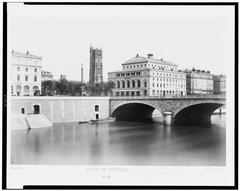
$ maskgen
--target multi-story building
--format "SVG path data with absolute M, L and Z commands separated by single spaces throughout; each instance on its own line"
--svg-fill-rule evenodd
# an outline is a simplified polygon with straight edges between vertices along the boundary
M 193 69 L 191 70 L 185 70 L 186 76 L 186 86 L 187 94 L 190 95 L 198 95 L 209 94 L 213 94 L 213 78 L 210 72 L 211 71 L 199 70 Z
M 33 55 L 28 52 L 24 53 L 17 52 L 13 50 L 11 53 L 11 93 L 12 95 L 25 96 L 32 96 L 40 93 L 41 89 L 41 67 L 42 69 L 41 62 L 42 58 L 38 56 Z
M 95 48 L 95 50 L 91 45 L 90 50 L 90 65 L 89 76 L 89 80 L 90 86 L 93 86 L 95 84 L 99 84 L 103 82 L 103 77 L 102 73 L 103 69 L 102 62 L 102 49 Z
M 186 74 L 182 71 L 178 70 L 178 66 L 170 62 L 160 59 L 153 58 L 153 54 L 148 54 L 147 58 L 137 55 L 137 56 L 128 60 L 122 64 L 122 71 L 112 72 L 108 73 L 108 80 L 115 82 L 115 87 L 113 90 L 113 95 L 116 96 L 186 96 Z
M 226 75 L 213 75 L 213 90 L 214 94 L 226 94 Z
M 41 79 L 42 81 L 46 81 L 51 80 L 49 81 L 53 80 L 53 76 L 52 72 L 45 71 L 41 71 Z

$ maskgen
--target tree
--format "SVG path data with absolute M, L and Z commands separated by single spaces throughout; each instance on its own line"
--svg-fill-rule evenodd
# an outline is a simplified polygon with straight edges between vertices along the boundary
M 42 95 L 44 95 L 49 96 L 54 94 L 55 86 L 55 81 L 47 80 L 48 81 L 43 81 L 42 84 Z

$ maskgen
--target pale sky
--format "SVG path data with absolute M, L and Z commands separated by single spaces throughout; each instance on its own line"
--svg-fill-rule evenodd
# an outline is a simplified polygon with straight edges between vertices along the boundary
M 20 52 L 25 52 L 29 50 L 31 54 L 43 57 L 42 63 L 43 69 L 54 73 L 54 79 L 59 79 L 59 74 L 65 74 L 69 80 L 80 80 L 81 66 L 83 62 L 84 70 L 84 80 L 88 82 L 89 76 L 89 51 L 91 43 L 94 47 L 102 48 L 103 52 L 103 72 L 104 80 L 107 81 L 107 72 L 121 70 L 121 64 L 136 55 L 145 56 L 149 53 L 153 53 L 155 58 L 162 58 L 176 64 L 182 69 L 195 67 L 197 69 L 209 70 L 214 74 L 226 74 L 226 69 L 233 59 L 234 54 L 233 50 L 234 46 L 233 37 L 234 26 L 233 7 L 228 6 L 95 6 L 83 6 L 79 5 L 71 6 L 49 6 L 35 6 L 16 4 L 8 5 L 8 51 L 13 49 Z

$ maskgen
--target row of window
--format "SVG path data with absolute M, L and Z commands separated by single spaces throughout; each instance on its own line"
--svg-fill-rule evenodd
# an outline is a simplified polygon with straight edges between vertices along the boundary
M 119 87 L 124 88 L 125 88 L 125 86 L 128 88 L 130 88 L 130 86 L 133 88 L 137 87 L 140 88 L 141 86 L 141 81 L 139 80 L 134 81 L 136 80 L 132 80 L 130 83 L 130 80 L 127 80 L 125 84 L 125 81 L 119 82 L 121 81 L 117 81 L 117 88 L 121 88 Z M 145 80 L 144 84 L 144 87 L 147 87 L 147 82 Z
M 127 82 L 123 81 L 117 81 L 117 86 L 115 87 L 120 88 L 133 88 L 138 87 L 136 88 L 141 88 L 141 82 L 140 80 L 134 81 L 136 80 L 132 80 L 130 83 L 130 80 L 125 81 Z M 185 88 L 185 84 L 168 84 L 156 83 L 156 87 L 164 87 L 162 88 L 169 87 L 174 87 Z M 146 88 L 147 87 L 147 83 L 148 82 L 144 81 L 144 86 L 142 86 Z M 155 83 L 154 84 L 153 82 L 152 87 L 155 87 Z
M 20 75 L 17 75 L 17 81 L 21 81 L 21 79 Z M 25 81 L 29 81 L 29 80 L 28 76 L 25 76 Z M 34 76 L 34 82 L 37 82 L 37 76 Z
M 130 73 L 120 73 L 116 74 L 118 78 L 119 77 L 132 76 L 140 76 L 141 74 L 141 72 L 132 72 Z
M 152 96 L 164 96 L 173 95 L 171 96 L 179 95 L 183 96 L 184 94 L 184 92 L 182 91 L 166 90 L 159 90 L 161 91 L 157 90 L 158 91 L 152 90 Z M 115 96 L 140 96 L 141 94 L 141 92 L 139 91 L 117 91 L 115 94 Z M 147 90 L 144 90 L 142 93 L 143 96 L 147 96 Z
M 183 78 L 186 76 L 182 75 L 172 74 L 164 73 L 160 73 L 156 72 L 154 73 L 153 71 L 152 75 L 154 75 L 154 74 L 158 76 L 159 74 L 159 76 L 172 77 L 179 78 Z M 118 77 L 133 76 L 140 76 L 141 74 L 141 72 L 131 72 L 127 73 L 117 73 L 116 76 Z
M 28 72 L 28 67 L 25 67 L 25 72 Z M 20 67 L 18 65 L 17 70 L 18 71 L 20 71 Z M 37 72 L 37 68 L 34 68 L 34 72 Z
M 127 66 L 129 65 L 123 66 L 124 70 L 126 68 L 138 68 L 147 67 L 147 66 L 152 68 L 155 69 L 155 68 L 161 70 L 165 70 L 165 69 L 169 70 L 173 70 L 171 71 L 176 70 L 178 69 L 175 67 L 162 66 L 154 64 L 138 64 L 134 65 L 131 65 Z
M 152 72 L 152 75 L 155 75 L 159 76 L 157 75 L 161 76 L 172 77 L 178 78 L 176 77 L 180 78 L 184 78 L 186 76 L 182 75 L 172 74 L 167 73 L 163 73 L 155 72 L 156 73 Z
M 119 96 L 140 96 L 140 91 L 125 91 L 127 92 L 122 91 L 120 92 L 116 92 L 116 94 L 114 95 Z M 147 90 L 144 90 L 144 94 L 143 95 L 147 96 Z
M 30 87 L 27 85 L 23 86 L 19 85 L 16 85 L 15 94 L 19 96 L 22 95 L 28 95 L 30 94 Z M 38 86 L 33 86 L 32 91 L 31 95 L 32 94 L 34 95 L 36 94 L 40 91 Z M 11 93 L 13 96 L 14 92 L 14 88 L 12 84 L 11 89 Z
M 183 95 L 183 91 L 177 91 L 171 90 L 173 91 L 169 90 L 170 91 L 166 90 L 166 92 L 164 89 L 163 91 L 161 90 L 159 91 L 158 89 L 157 91 L 153 90 L 152 91 L 152 95 L 155 96 L 159 96 L 174 95 L 181 95 L 182 96 Z
M 174 87 L 185 88 L 185 85 L 175 84 L 163 84 L 159 83 L 161 84 L 156 83 L 156 87 L 164 87 L 162 88 L 169 87 Z M 152 87 L 155 87 L 155 83 L 154 84 L 153 82 Z
M 186 82 L 186 80 L 182 79 L 183 80 L 179 79 L 173 79 L 169 78 L 171 79 L 167 78 L 157 78 L 156 77 L 157 81 L 162 81 L 166 82 L 164 81 L 169 82 L 179 82 L 177 83 L 182 82 Z M 153 79 L 152 77 L 153 81 L 155 80 L 154 76 Z
M 40 105 L 33 105 L 33 109 L 32 113 L 35 114 L 40 114 Z M 23 106 L 21 109 L 20 107 L 20 113 L 22 114 L 26 114 L 26 110 Z

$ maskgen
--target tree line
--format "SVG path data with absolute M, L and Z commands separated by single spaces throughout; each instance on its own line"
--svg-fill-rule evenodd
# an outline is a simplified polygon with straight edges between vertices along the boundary
M 112 90 L 114 87 L 114 83 L 112 82 L 104 82 L 100 84 L 95 84 L 91 86 L 87 83 L 83 83 L 74 81 L 69 81 L 66 79 L 61 79 L 57 81 L 53 80 L 42 81 L 42 88 L 41 95 L 44 96 L 52 96 L 56 95 L 65 96 L 107 96 L 112 94 Z

